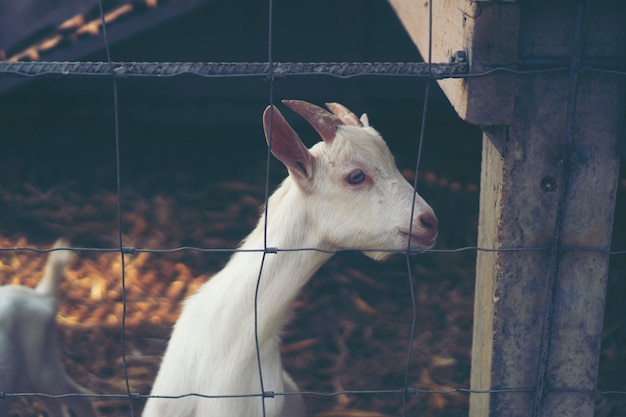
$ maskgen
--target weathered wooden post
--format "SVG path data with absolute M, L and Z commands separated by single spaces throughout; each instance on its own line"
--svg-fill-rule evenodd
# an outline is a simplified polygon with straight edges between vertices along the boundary
M 478 246 L 497 251 L 478 251 L 477 262 L 471 389 L 488 392 L 470 394 L 470 417 L 503 416 L 593 416 L 594 405 L 593 393 L 596 387 L 608 264 L 619 163 L 617 140 L 622 135 L 625 100 L 624 77 L 587 68 L 625 59 L 626 25 L 621 21 L 619 1 L 504 1 L 435 0 L 432 4 L 432 62 L 446 62 L 455 51 L 465 51 L 472 74 L 503 66 L 515 70 L 531 70 L 563 65 L 563 70 L 522 74 L 499 72 L 467 80 L 440 80 L 440 85 L 461 117 L 484 128 Z M 424 57 L 428 56 L 429 1 L 389 0 Z

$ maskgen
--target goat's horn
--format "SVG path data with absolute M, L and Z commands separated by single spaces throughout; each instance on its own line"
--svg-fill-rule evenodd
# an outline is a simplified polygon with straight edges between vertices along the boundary
M 347 108 L 341 104 L 332 102 L 334 103 L 326 103 L 326 107 L 335 115 L 340 119 L 347 125 L 355 126 L 359 127 L 363 127 L 363 124 L 356 115 Z
M 345 124 L 342 120 L 333 114 L 313 104 L 299 100 L 283 100 L 282 103 L 303 117 L 317 132 L 325 142 L 330 143 L 333 141 L 338 127 Z

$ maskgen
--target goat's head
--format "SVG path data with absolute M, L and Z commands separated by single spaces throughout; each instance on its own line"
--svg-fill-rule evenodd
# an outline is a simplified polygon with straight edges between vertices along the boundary
M 287 99 L 283 103 L 306 119 L 324 140 L 308 150 L 276 107 L 267 107 L 263 118 L 266 138 L 273 154 L 287 166 L 291 178 L 297 185 L 310 212 L 310 228 L 333 248 L 354 248 L 390 250 L 404 250 L 410 247 L 414 250 L 430 249 L 434 244 L 437 236 L 438 222 L 433 210 L 414 190 L 397 169 L 394 159 L 382 137 L 370 126 L 366 114 L 359 118 L 339 103 L 327 103 L 330 112 L 307 102 Z M 391 252 L 367 251 L 367 255 L 378 260 L 386 258 Z

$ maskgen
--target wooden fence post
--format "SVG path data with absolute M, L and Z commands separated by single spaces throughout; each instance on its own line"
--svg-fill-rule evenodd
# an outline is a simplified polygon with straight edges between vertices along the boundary
M 618 139 L 623 133 L 626 94 L 623 76 L 583 69 L 599 58 L 606 64 L 625 56 L 626 28 L 617 12 L 620 1 L 593 2 L 575 1 L 501 1 L 433 0 L 433 63 L 455 50 L 466 51 L 472 73 L 499 66 L 521 70 L 540 67 L 544 62 L 563 62 L 565 70 L 530 74 L 503 74 L 465 80 L 444 80 L 439 83 L 461 117 L 484 128 L 478 246 L 498 251 L 478 251 L 471 384 L 473 392 L 470 397 L 470 416 L 593 416 L 598 366 L 609 256 L 605 253 L 610 247 L 619 164 Z M 428 2 L 389 0 L 424 56 L 428 56 Z
M 528 393 L 510 392 L 471 395 L 471 416 L 531 416 L 535 407 L 537 415 L 556 416 L 593 416 L 594 398 L 586 394 L 556 393 L 554 389 L 595 391 L 609 256 L 595 251 L 574 249 L 586 247 L 609 250 L 619 161 L 616 146 L 623 101 L 605 75 L 587 75 L 581 80 L 576 115 L 576 129 L 572 148 L 563 141 L 566 119 L 567 83 L 562 76 L 541 75 L 527 78 L 519 82 L 516 123 L 508 127 L 484 132 L 479 231 L 479 248 L 547 248 L 547 250 L 478 252 L 477 267 L 471 386 L 477 390 L 530 388 Z M 536 392 L 540 378 L 545 378 L 545 397 Z M 565 172 L 566 158 L 570 158 L 571 172 Z M 555 238 L 560 240 L 555 253 Z

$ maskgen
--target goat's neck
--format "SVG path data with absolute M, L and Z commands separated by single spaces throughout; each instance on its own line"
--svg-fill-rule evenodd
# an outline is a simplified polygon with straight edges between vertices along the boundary
M 267 253 L 264 259 L 257 304 L 259 333 L 260 339 L 277 335 L 288 316 L 287 312 L 301 289 L 320 266 L 333 255 L 316 251 L 304 250 L 273 253 Z M 267 236 L 267 246 L 282 249 L 311 248 L 324 248 L 324 241 L 312 230 L 307 206 L 302 200 L 301 192 L 288 178 L 272 196 L 268 203 Z M 253 282 L 256 287 L 261 266 L 262 254 L 241 252 L 233 257 L 225 269 L 245 264 L 246 272 L 233 279 L 248 281 L 248 285 L 243 285 L 241 290 L 250 291 Z M 254 231 L 249 235 L 241 246 L 241 250 L 264 249 L 266 219 L 263 215 Z
M 57 298 L 57 294 L 61 279 L 62 279 L 65 265 L 55 261 L 51 256 L 46 264 L 44 275 L 36 288 L 37 293 L 53 298 L 55 301 Z

